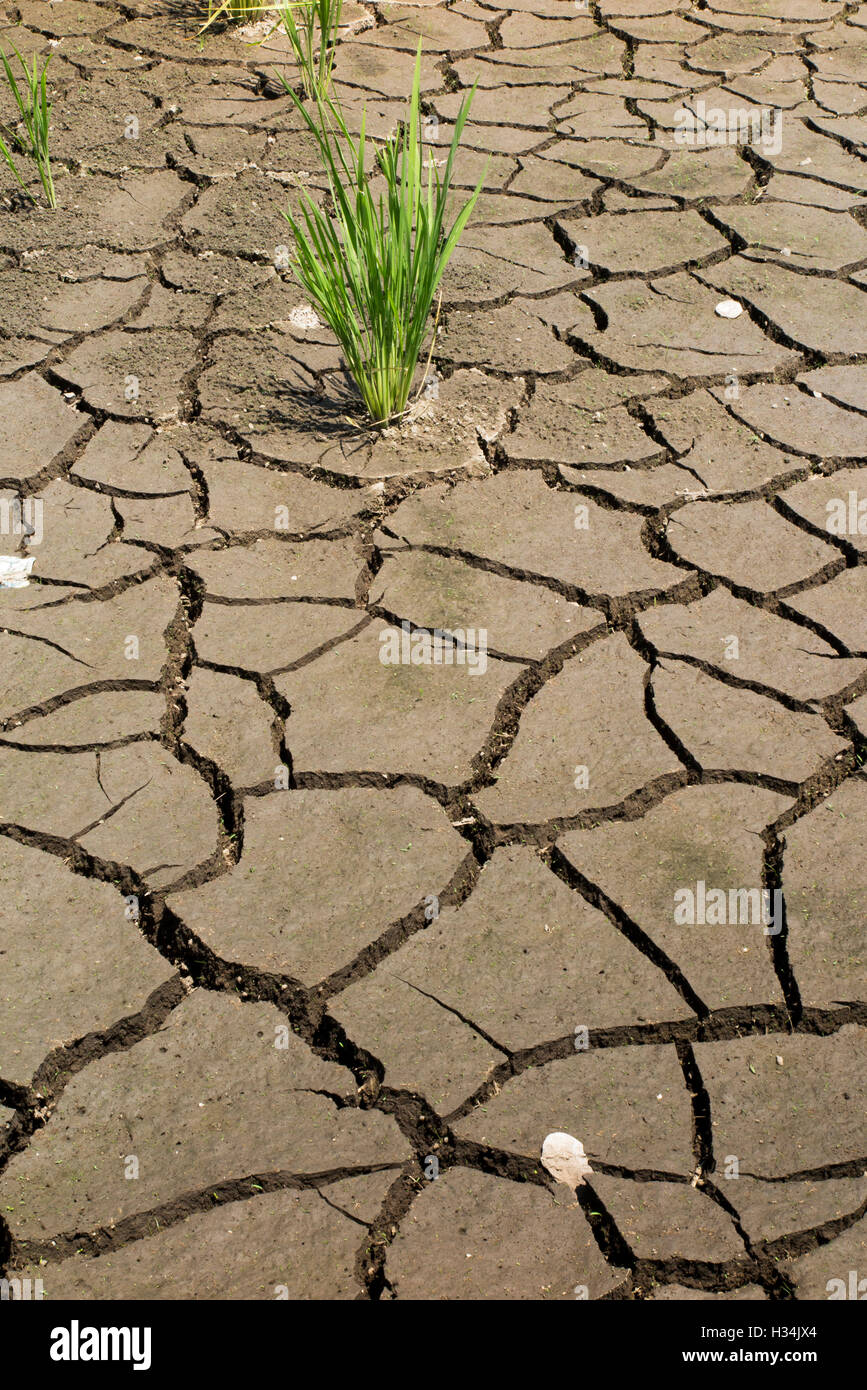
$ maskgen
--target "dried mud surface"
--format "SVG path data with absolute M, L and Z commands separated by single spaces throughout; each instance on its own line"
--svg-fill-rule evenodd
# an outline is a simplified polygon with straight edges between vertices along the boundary
M 456 181 L 485 190 L 444 283 L 435 395 L 384 435 L 357 429 L 335 341 L 311 321 L 284 261 L 281 209 L 299 186 L 322 190 L 310 141 L 272 74 L 289 56 L 225 30 L 196 42 L 196 6 L 167 0 L 7 0 L 1 38 L 52 58 L 58 212 L 33 211 L 5 175 L 0 200 L 0 550 L 35 557 L 32 584 L 0 591 L 0 1273 L 39 1275 L 48 1298 L 815 1299 L 867 1260 L 864 1035 L 867 638 L 864 534 L 827 530 L 828 501 L 856 496 L 867 459 L 867 6 L 840 0 L 535 0 L 348 6 L 334 78 L 348 113 L 381 137 L 400 120 L 419 34 L 429 130 L 447 141 L 463 89 L 480 79 Z M 782 927 L 675 924 L 672 895 L 698 884 L 783 892 Z M 405 621 L 413 634 L 461 627 L 487 632 L 487 668 L 381 664 L 381 632 Z M 675 139 L 678 108 L 781 110 L 782 140 L 686 148 Z M 550 1130 L 578 1135 L 594 1168 L 576 1200 L 538 1162 Z M 713 311 L 729 295 L 746 311 L 730 321 Z

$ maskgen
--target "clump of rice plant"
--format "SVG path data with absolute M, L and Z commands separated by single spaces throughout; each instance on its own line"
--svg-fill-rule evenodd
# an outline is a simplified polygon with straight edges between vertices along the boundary
M 270 3 L 266 0 L 209 0 L 208 18 L 200 31 L 200 35 L 219 19 L 240 21 L 244 23 L 258 21 L 266 16 L 277 15 L 277 20 L 265 36 L 256 42 L 262 44 L 282 27 L 290 43 L 300 70 L 306 96 L 314 100 L 325 96 L 330 86 L 343 0 L 282 0 L 278 3 Z
M 272 10 L 276 7 L 265 0 L 208 0 L 208 18 L 204 28 L 208 27 L 217 19 L 237 20 L 246 23 L 258 20 L 266 13 Z
M 351 135 L 336 101 L 318 101 L 315 116 L 292 94 L 318 146 L 330 188 L 333 213 L 325 214 L 306 193 L 301 195 L 301 216 L 285 211 L 295 246 L 291 265 L 317 311 L 335 333 L 352 376 L 373 421 L 380 425 L 404 412 L 428 326 L 431 308 L 445 268 L 471 213 L 482 186 L 482 178 L 446 232 L 444 222 L 456 154 L 475 88 L 461 104 L 444 171 L 429 157 L 425 179 L 420 111 L 421 42 L 417 54 L 408 118 L 376 153 L 373 171 L 382 174 L 386 193 L 374 196 L 366 164 L 365 111 L 358 140 Z
M 51 55 L 46 60 L 40 71 L 34 54 L 32 71 L 18 49 L 12 46 L 18 60 L 24 76 L 24 84 L 18 86 L 10 59 L 0 50 L 0 60 L 7 83 L 17 105 L 23 132 L 6 130 L 18 152 L 34 158 L 46 198 L 52 209 L 57 206 L 49 153 L 49 133 L 51 106 L 47 98 L 46 72 Z M 24 182 L 7 143 L 0 136 L 0 152 L 25 194 L 35 203 L 36 198 Z
M 280 6 L 280 21 L 290 42 L 301 72 L 306 96 L 314 100 L 325 97 L 330 87 L 339 26 L 344 0 L 291 0 Z M 301 10 L 301 19 L 296 19 L 295 10 Z

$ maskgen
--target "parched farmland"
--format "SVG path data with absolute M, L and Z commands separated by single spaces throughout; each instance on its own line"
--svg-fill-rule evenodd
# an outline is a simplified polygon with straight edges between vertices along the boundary
M 5 0 L 0 12 L 0 634 L 0 1278 L 52 1300 L 329 1300 L 806 1301 L 867 1297 L 865 1065 L 867 914 L 867 4 L 813 0 L 449 0 L 331 5 L 332 38 L 249 7 L 242 20 L 181 0 Z

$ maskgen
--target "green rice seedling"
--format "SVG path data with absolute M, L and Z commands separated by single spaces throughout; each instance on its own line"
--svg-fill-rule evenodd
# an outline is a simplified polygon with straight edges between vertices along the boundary
M 420 111 L 421 46 L 419 42 L 407 121 L 376 153 L 375 168 L 383 177 L 386 195 L 373 193 L 366 166 L 366 109 L 357 141 L 350 133 L 338 104 L 330 99 L 318 102 L 315 116 L 292 94 L 319 148 L 330 189 L 333 213 L 325 214 L 305 192 L 300 195 L 300 218 L 289 209 L 285 213 L 294 240 L 293 270 L 318 312 L 336 334 L 351 374 L 374 423 L 383 424 L 404 412 L 429 324 L 430 311 L 445 268 L 475 205 L 484 175 L 446 232 L 443 225 L 455 158 L 475 87 L 461 104 L 443 174 L 429 157 L 425 179 Z
M 266 13 L 272 11 L 277 7 L 264 0 L 208 0 L 208 18 L 203 28 L 207 28 L 218 19 L 235 20 L 246 23 L 258 20 Z
M 292 0 L 280 7 L 280 20 L 294 52 L 301 72 L 306 96 L 314 100 L 322 99 L 327 95 L 330 86 L 343 0 Z M 296 18 L 295 10 L 301 10 L 301 20 Z
M 301 73 L 306 96 L 314 100 L 325 95 L 329 89 L 343 4 L 343 0 L 283 0 L 279 3 L 269 3 L 265 0 L 209 0 L 208 18 L 199 32 L 200 37 L 217 19 L 253 21 L 272 14 L 279 17 L 263 39 L 257 40 L 256 46 L 266 42 L 281 26 L 289 39 Z M 301 18 L 296 17 L 296 11 L 301 11 Z
M 51 55 L 47 57 L 40 73 L 35 54 L 32 71 L 19 51 L 13 46 L 13 51 L 18 59 L 24 75 L 25 85 L 19 87 L 8 56 L 0 50 L 0 60 L 7 83 L 17 105 L 24 133 L 10 132 L 20 152 L 31 155 L 36 164 L 44 192 L 50 206 L 56 208 L 56 199 L 49 154 L 49 131 L 51 108 L 47 98 L 46 72 Z M 0 152 L 24 192 L 35 202 L 34 196 L 23 180 L 6 142 L 0 136 Z

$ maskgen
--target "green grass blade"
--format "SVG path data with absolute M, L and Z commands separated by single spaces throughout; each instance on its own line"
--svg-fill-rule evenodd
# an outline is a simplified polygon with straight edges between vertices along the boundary
M 9 167 L 18 183 L 28 197 L 34 202 L 36 201 L 33 194 L 24 182 L 21 176 L 9 150 L 1 136 L 0 138 L 0 153 Z

